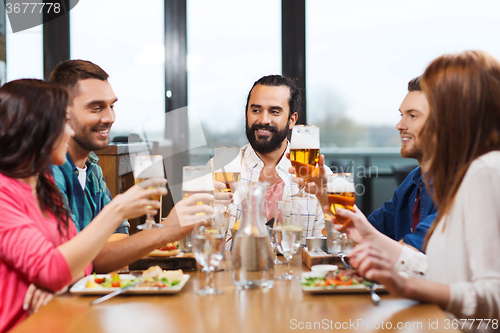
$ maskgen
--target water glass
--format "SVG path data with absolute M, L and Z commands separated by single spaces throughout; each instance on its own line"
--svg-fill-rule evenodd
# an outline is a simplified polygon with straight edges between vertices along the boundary
M 221 294 L 224 292 L 215 288 L 213 275 L 216 267 L 220 264 L 223 258 L 225 241 L 224 239 L 225 233 L 223 224 L 217 219 L 210 219 L 209 225 L 198 225 L 195 227 L 193 241 L 193 248 L 196 260 L 199 265 L 203 267 L 206 274 L 206 287 L 195 292 L 199 295 L 216 295 Z

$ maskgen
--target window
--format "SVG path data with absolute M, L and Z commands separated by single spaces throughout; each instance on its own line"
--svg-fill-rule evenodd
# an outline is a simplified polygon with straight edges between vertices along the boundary
M 321 125 L 322 145 L 334 147 L 379 147 L 400 145 L 398 133 L 395 126 L 399 119 L 399 106 L 407 92 L 407 84 L 409 80 L 421 74 L 432 60 L 443 53 L 463 51 L 469 49 L 483 49 L 500 59 L 500 45 L 493 37 L 500 34 L 500 1 L 424 1 L 414 2 L 361 0 L 356 2 L 320 0 L 308 0 L 306 4 L 307 98 L 307 109 L 308 123 Z
M 43 29 L 42 25 L 37 26 L 29 29 L 13 33 L 7 14 L 6 16 L 6 75 L 7 81 L 23 78 L 32 78 L 43 79 Z M 41 23 L 41 14 L 40 21 Z
M 226 0 L 205 1 L 201 0 L 187 0 L 188 76 L 188 103 L 190 110 L 196 110 L 202 125 L 207 142 L 229 142 L 241 146 L 247 142 L 244 130 L 245 112 L 244 108 L 247 95 L 254 82 L 264 75 L 281 73 L 281 1 L 277 0 L 236 1 Z M 203 134 L 199 132 L 190 131 L 190 139 Z
M 102 67 L 110 76 L 109 80 L 119 100 L 116 105 L 116 121 L 112 128 L 111 136 L 128 136 L 138 125 L 165 113 L 164 52 L 164 7 L 163 0 L 149 0 L 146 5 L 138 5 L 137 1 L 127 0 L 113 1 L 87 0 L 79 2 L 70 12 L 71 36 L 71 58 L 89 60 Z

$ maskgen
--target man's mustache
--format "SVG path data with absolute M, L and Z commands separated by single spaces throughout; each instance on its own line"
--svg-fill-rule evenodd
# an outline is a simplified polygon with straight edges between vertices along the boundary
M 277 132 L 278 130 L 279 129 L 275 126 L 269 125 L 270 124 L 265 125 L 259 124 L 253 124 L 250 129 L 253 131 L 261 129 L 264 129 L 269 131 L 273 131 Z

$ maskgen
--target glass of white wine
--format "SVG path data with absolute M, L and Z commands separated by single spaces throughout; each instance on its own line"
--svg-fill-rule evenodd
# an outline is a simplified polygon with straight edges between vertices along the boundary
M 238 182 L 240 180 L 241 166 L 241 152 L 240 148 L 236 147 L 216 147 L 214 152 L 213 165 L 213 178 L 214 182 L 220 182 L 226 185 L 225 189 L 216 189 L 216 191 L 224 193 L 229 193 L 234 192 L 232 188 L 234 182 Z
M 139 155 L 135 157 L 134 163 L 134 167 L 133 171 L 135 180 L 135 184 L 139 184 L 149 179 L 154 178 L 164 178 L 164 174 L 163 157 L 160 155 Z M 163 225 L 155 222 L 153 215 L 147 214 L 145 223 L 137 226 L 138 230 L 157 228 L 163 227 Z M 162 216 L 162 211 L 161 207 L 162 203 L 162 196 L 155 196 L 150 199 L 160 201 L 160 221 Z M 155 187 L 148 187 L 149 190 Z
M 319 127 L 310 125 L 295 125 L 292 130 L 292 133 L 290 147 L 290 158 L 292 165 L 296 171 L 296 176 L 302 178 L 307 183 L 308 179 L 316 167 L 319 159 L 320 137 Z M 309 195 L 305 191 L 305 186 L 303 186 L 297 194 L 293 195 L 293 196 L 305 198 Z
M 274 259 L 273 261 L 275 265 L 281 265 L 285 263 L 278 259 L 277 254 L 277 246 L 273 226 L 274 228 L 277 213 L 276 212 L 280 204 L 284 204 L 282 202 L 265 200 L 264 204 L 265 222 L 267 229 L 269 233 L 271 243 Z
M 214 208 L 218 211 L 222 211 L 221 213 L 224 220 L 224 224 L 228 227 L 230 220 L 229 205 L 231 201 L 230 193 L 234 193 L 234 183 L 240 181 L 241 165 L 241 149 L 238 147 L 216 147 L 214 150 L 214 156 L 212 161 L 213 177 L 215 187 L 214 190 Z
M 290 267 L 290 261 L 301 246 L 302 232 L 303 230 L 300 221 L 300 211 L 294 208 L 288 209 L 281 208 L 279 204 L 275 217 L 275 222 L 273 230 L 277 247 L 280 252 L 286 259 L 286 266 L 285 273 L 281 276 L 280 276 L 275 279 L 290 280 L 298 278 L 292 274 Z
M 195 292 L 199 295 L 215 295 L 222 294 L 223 291 L 216 289 L 214 285 L 214 277 L 213 277 L 215 269 L 221 262 L 223 258 L 225 241 L 225 230 L 223 219 L 211 218 L 208 225 L 198 225 L 195 227 L 193 241 L 193 248 L 196 260 L 206 273 L 206 287 Z
M 214 195 L 214 184 L 212 176 L 212 169 L 210 165 L 199 165 L 197 166 L 184 166 L 182 170 L 183 175 L 182 182 L 182 195 L 183 199 L 187 198 L 192 195 L 198 193 L 206 193 Z M 181 240 L 181 250 L 184 252 L 192 252 L 193 242 L 194 231 Z M 200 200 L 196 205 L 202 205 L 207 204 Z M 205 213 L 199 213 L 196 215 L 205 215 Z M 212 201 L 208 205 L 213 206 Z M 210 218 L 208 215 L 206 219 Z

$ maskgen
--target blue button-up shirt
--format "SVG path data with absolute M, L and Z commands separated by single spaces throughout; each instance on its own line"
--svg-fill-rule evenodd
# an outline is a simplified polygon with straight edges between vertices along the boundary
M 83 230 L 112 199 L 111 194 L 107 186 L 103 176 L 102 170 L 98 163 L 98 158 L 96 154 L 91 152 L 86 162 L 86 173 L 85 192 L 82 188 L 78 178 L 79 172 L 68 153 L 66 163 L 60 166 L 52 165 L 52 171 L 56 184 L 66 200 L 73 221 L 78 231 Z M 129 222 L 125 220 L 114 233 L 128 233 Z
M 422 178 L 420 166 L 411 171 L 407 177 L 396 190 L 392 199 L 384 203 L 383 207 L 373 212 L 368 219 L 379 231 L 392 238 L 398 241 L 402 239 L 407 244 L 421 250 L 423 245 L 425 235 L 437 216 L 437 210 L 431 198 L 428 193 Z M 412 214 L 419 185 L 421 194 L 420 205 L 420 222 L 412 233 Z

